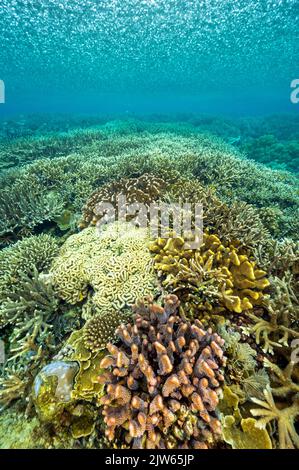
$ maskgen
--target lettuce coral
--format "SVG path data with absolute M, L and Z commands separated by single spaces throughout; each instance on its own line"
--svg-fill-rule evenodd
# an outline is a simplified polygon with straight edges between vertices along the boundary
M 167 239 L 159 238 L 148 246 L 154 256 L 154 262 L 155 268 L 162 277 L 162 285 L 178 294 L 187 306 L 191 305 L 200 310 L 216 310 L 220 311 L 224 309 L 238 313 L 252 309 L 254 305 L 259 305 L 263 299 L 263 290 L 270 285 L 265 271 L 258 269 L 255 262 L 248 255 L 237 243 L 224 243 L 215 235 L 204 232 L 202 245 L 197 250 L 190 249 L 183 238 L 174 236 Z
M 95 227 L 88 227 L 80 233 L 69 237 L 61 249 L 59 256 L 54 260 L 51 271 L 52 282 L 55 290 L 61 298 L 71 304 L 77 304 L 88 297 L 88 301 L 83 311 L 83 316 L 86 320 L 90 315 L 90 306 L 96 307 L 100 313 L 111 312 L 133 303 L 139 298 L 156 291 L 156 280 L 149 251 L 146 246 L 148 241 L 147 230 L 136 228 L 132 225 L 114 223 L 107 226 L 99 234 Z
M 135 313 L 133 326 L 124 324 L 118 328 L 117 333 L 121 341 L 120 347 L 108 344 L 109 353 L 102 361 L 100 366 L 108 371 L 98 377 L 100 382 L 107 384 L 106 393 L 101 399 L 104 418 L 107 428 L 106 434 L 109 440 L 118 440 L 134 448 L 205 448 L 213 444 L 221 432 L 220 424 L 215 411 L 218 403 L 218 397 L 224 377 L 221 370 L 225 363 L 225 358 L 222 351 L 223 340 L 209 328 L 206 332 L 198 320 L 193 323 L 188 322 L 177 315 L 179 304 L 178 298 L 174 295 L 167 295 L 164 300 L 164 307 L 153 303 L 152 299 L 137 303 L 133 308 Z

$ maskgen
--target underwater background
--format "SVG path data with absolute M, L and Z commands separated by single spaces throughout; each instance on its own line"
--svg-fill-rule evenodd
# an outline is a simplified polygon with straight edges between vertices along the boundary
M 299 179 L 299 8 L 296 0 L 2 0 L 0 11 L 0 448 L 219 449 L 299 449 Z M 192 211 L 199 204 L 203 209 L 203 231 L 200 243 L 194 248 L 186 233 L 176 233 L 173 218 L 168 232 L 152 232 L 142 218 L 141 204 L 149 220 L 152 209 L 181 204 L 195 227 L 197 222 Z M 102 212 L 101 203 L 109 204 L 117 216 L 127 211 L 126 220 L 115 221 L 110 212 Z M 133 224 L 131 206 L 138 214 Z M 119 207 L 119 194 L 126 197 Z

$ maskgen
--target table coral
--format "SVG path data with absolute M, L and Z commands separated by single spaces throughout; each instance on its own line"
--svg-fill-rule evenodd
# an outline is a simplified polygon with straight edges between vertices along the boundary
M 178 298 L 174 295 L 167 295 L 164 300 L 164 307 L 153 303 L 152 298 L 135 304 L 133 308 L 135 313 L 133 325 L 122 325 L 116 330 L 121 342 L 119 347 L 111 344 L 107 346 L 109 353 L 101 362 L 101 367 L 108 371 L 98 377 L 100 382 L 107 384 L 106 394 L 101 399 L 107 429 L 106 434 L 110 440 L 119 439 L 134 448 L 205 448 L 213 444 L 221 432 L 220 423 L 215 412 L 218 402 L 218 396 L 224 379 L 221 369 L 225 364 L 222 348 L 224 341 L 209 328 L 206 332 L 198 320 L 193 323 L 188 322 L 177 315 L 179 304 Z
M 136 228 L 129 224 L 109 224 L 100 234 L 95 227 L 89 227 L 78 234 L 71 236 L 62 247 L 59 255 L 54 261 L 51 271 L 53 285 L 55 290 L 61 298 L 71 304 L 77 304 L 88 297 L 88 304 L 97 308 L 100 313 L 116 311 L 128 304 L 133 304 L 139 297 L 156 292 L 156 279 L 153 268 L 150 254 L 146 246 L 148 241 L 147 230 Z M 85 307 L 83 316 L 87 319 L 91 311 Z
M 255 262 L 248 255 L 237 243 L 230 243 L 221 242 L 218 236 L 204 232 L 202 245 L 197 249 L 191 249 L 182 237 L 171 237 L 167 239 L 159 238 L 149 245 L 150 250 L 153 254 L 155 268 L 161 276 L 163 286 L 178 294 L 185 303 L 195 305 L 197 309 L 208 310 L 218 308 L 218 310 L 225 309 L 238 313 L 252 309 L 254 305 L 259 305 L 264 298 L 263 291 L 269 284 L 265 271 L 258 269 Z

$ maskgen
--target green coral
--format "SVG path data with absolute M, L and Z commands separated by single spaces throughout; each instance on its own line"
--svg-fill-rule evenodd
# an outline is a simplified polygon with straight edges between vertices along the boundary
M 9 323 L 14 323 L 18 320 L 24 318 L 25 314 L 32 314 L 36 311 L 42 311 L 51 312 L 55 307 L 55 299 L 51 289 L 39 275 L 48 271 L 52 261 L 58 252 L 58 245 L 55 239 L 47 235 L 39 235 L 30 237 L 18 242 L 13 246 L 3 249 L 0 253 L 0 298 L 1 302 L 0 313 L 0 324 L 2 327 Z

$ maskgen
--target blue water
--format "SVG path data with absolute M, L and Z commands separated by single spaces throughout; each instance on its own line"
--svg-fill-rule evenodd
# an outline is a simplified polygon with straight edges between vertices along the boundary
M 299 59 L 298 34 L 299 5 L 297 0 L 42 0 L 2 0 L 0 6 L 0 77 L 5 83 L 5 105 L 0 105 L 0 114 L 43 112 L 110 113 L 153 113 L 186 112 L 247 115 L 268 114 L 275 112 L 298 112 L 299 106 L 290 102 L 291 81 L 297 78 Z

